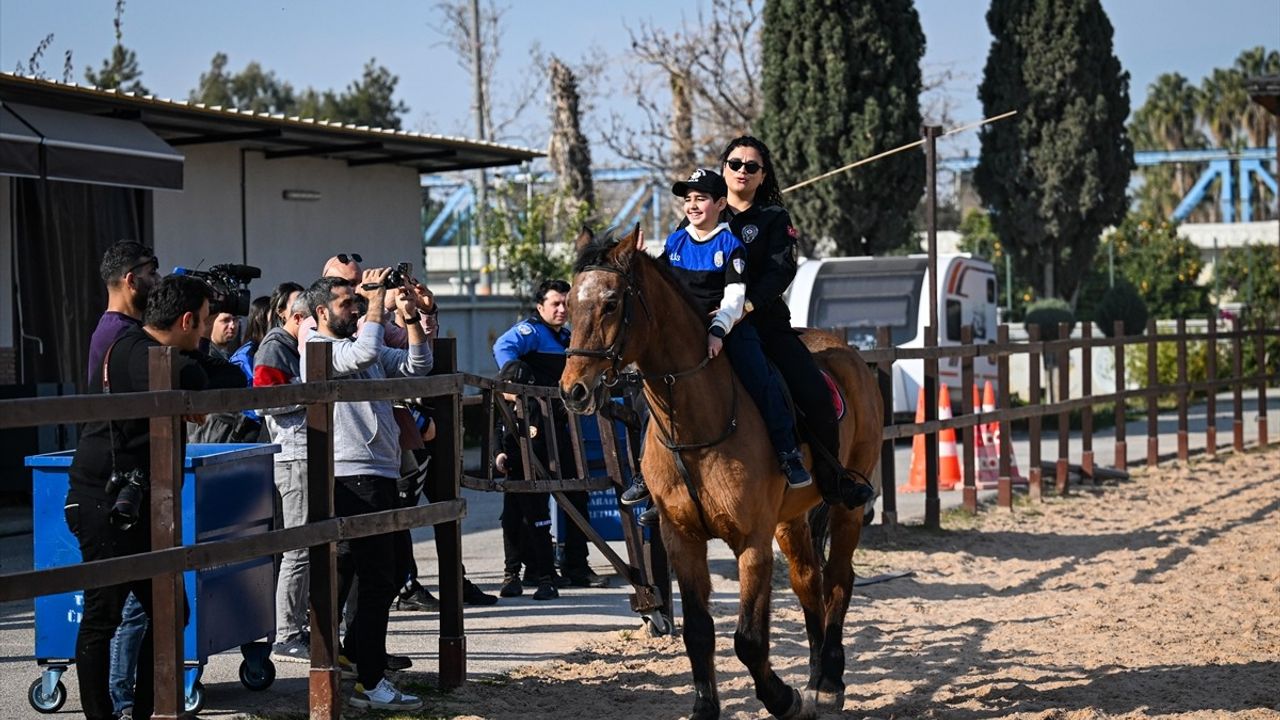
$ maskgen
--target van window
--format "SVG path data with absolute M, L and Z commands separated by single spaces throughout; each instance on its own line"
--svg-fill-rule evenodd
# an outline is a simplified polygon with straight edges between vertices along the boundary
M 989 278 L 986 282 L 986 291 L 988 303 L 996 303 L 996 284 L 994 278 Z
M 946 340 L 959 342 L 961 338 L 962 312 L 961 301 L 948 299 L 945 304 L 946 328 Z

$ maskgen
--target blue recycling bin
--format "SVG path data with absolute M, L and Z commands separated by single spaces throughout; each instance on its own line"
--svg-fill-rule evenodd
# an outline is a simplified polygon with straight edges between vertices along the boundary
M 616 491 L 612 488 L 588 492 L 588 518 L 592 527 L 605 541 L 615 541 L 624 539 Z M 578 420 L 587 464 L 587 477 L 599 477 L 607 475 L 607 467 L 604 460 L 603 448 L 596 416 L 579 416 Z M 564 530 L 570 522 L 564 512 L 558 508 L 553 517 L 553 530 L 557 540 L 557 552 L 561 555 L 565 536 Z M 614 426 L 620 460 L 624 459 L 629 449 L 626 425 L 620 421 L 615 421 Z M 630 466 L 623 460 L 622 467 L 624 483 L 629 484 L 631 480 Z M 646 507 L 642 504 L 632 509 L 634 515 L 638 516 Z M 648 528 L 641 528 L 647 538 Z
M 184 572 L 184 586 L 191 615 L 184 634 L 186 706 L 189 712 L 198 712 L 204 701 L 200 672 L 210 656 L 237 647 L 244 655 L 239 678 L 248 689 L 263 690 L 271 685 L 275 676 L 268 639 L 274 631 L 274 596 L 273 557 L 267 556 L 229 565 Z M 281 447 L 273 444 L 227 444 L 187 444 L 182 489 L 182 543 L 187 545 L 263 533 L 273 529 L 273 456 Z M 59 678 L 74 661 L 76 640 L 84 599 L 82 591 L 35 598 L 35 658 L 43 670 L 30 689 L 28 699 L 36 710 L 49 713 L 58 711 L 67 696 Z M 34 529 L 34 566 L 37 570 L 80 563 L 79 543 L 65 523 L 64 507 L 74 450 L 26 457 L 25 466 L 32 468 Z

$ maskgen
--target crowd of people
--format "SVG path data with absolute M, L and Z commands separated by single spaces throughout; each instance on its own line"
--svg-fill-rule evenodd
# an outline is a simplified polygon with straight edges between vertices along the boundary
M 329 343 L 333 377 L 356 379 L 423 376 L 431 372 L 440 309 L 431 290 L 410 275 L 391 283 L 392 268 L 362 268 L 358 252 L 336 253 L 309 286 L 287 281 L 251 304 L 247 319 L 209 302 L 217 298 L 202 280 L 180 274 L 161 278 L 154 251 L 135 242 L 120 242 L 108 250 L 100 264 L 109 304 L 90 341 L 88 388 L 93 394 L 147 390 L 147 350 L 159 344 L 179 349 L 179 386 L 183 389 L 267 387 L 306 382 L 306 352 L 318 343 Z M 836 422 L 818 369 L 795 333 L 782 295 L 796 272 L 796 231 L 782 203 L 767 146 L 746 136 L 727 145 L 719 171 L 703 168 L 673 186 L 687 217 L 665 241 L 661 258 L 708 313 L 707 355 L 727 354 L 766 419 L 781 471 L 792 488 L 817 481 L 827 501 L 859 506 L 871 498 L 871 487 L 841 482 L 837 469 L 815 464 L 813 477 L 800 459 L 798 430 L 782 396 L 784 378 L 804 419 L 804 440 L 823 443 L 836 456 Z M 408 668 L 411 659 L 386 652 L 389 612 L 438 610 L 438 602 L 419 581 L 410 533 L 406 530 L 339 543 L 338 566 L 345 629 L 339 659 L 344 675 L 357 680 L 349 702 L 359 708 L 414 710 L 423 703 L 390 682 L 386 671 Z M 334 409 L 334 513 L 345 516 L 416 505 L 420 501 L 435 432 L 430 408 L 416 400 L 338 402 Z M 149 581 L 88 590 L 76 648 L 80 692 L 86 718 L 150 717 L 152 695 Z M 71 470 L 65 516 L 86 561 L 148 551 L 150 538 L 148 507 L 127 527 L 112 517 L 117 476 L 149 471 L 149 434 L 146 420 L 86 423 Z M 548 494 L 505 493 L 501 521 L 505 549 L 501 597 L 518 597 L 529 586 L 536 601 L 553 600 L 564 586 L 605 587 L 609 581 L 590 569 L 586 536 L 571 522 L 565 528 L 563 558 L 557 571 Z M 293 405 L 187 418 L 189 442 L 268 441 L 280 445 L 273 464 L 278 527 L 290 528 L 308 522 L 305 407 Z M 492 350 L 499 379 L 554 387 L 563 371 L 570 334 L 566 325 L 570 286 L 563 278 L 547 278 L 536 290 L 534 311 L 499 337 Z M 273 659 L 309 663 L 308 550 L 285 552 L 278 565 Z M 503 427 L 503 450 L 492 460 L 498 471 L 518 480 L 524 471 L 517 436 L 532 437 L 531 449 L 544 463 L 554 454 L 566 477 L 576 476 L 575 454 L 567 442 L 553 448 L 536 428 L 554 422 L 565 439 L 570 419 L 559 405 L 545 418 L 533 405 L 512 427 Z M 464 603 L 491 605 L 499 599 L 465 580 Z M 627 505 L 644 502 L 648 494 L 642 476 L 622 496 Z M 584 517 L 588 515 L 586 492 L 566 494 Z M 657 511 L 649 507 L 641 521 L 657 523 Z

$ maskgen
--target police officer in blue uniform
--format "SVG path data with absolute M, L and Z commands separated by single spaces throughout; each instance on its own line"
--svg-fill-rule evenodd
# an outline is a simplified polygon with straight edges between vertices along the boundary
M 566 328 L 568 283 L 561 280 L 549 280 L 542 282 L 535 294 L 535 312 L 500 336 L 492 347 L 502 379 L 545 386 L 556 386 L 564 369 L 571 332 Z M 532 563 L 538 566 L 543 523 L 549 529 L 549 515 L 546 510 L 547 496 L 541 493 L 523 500 L 514 496 L 523 494 L 509 493 L 504 496 L 502 523 L 504 540 L 505 574 L 502 595 L 507 596 L 520 595 L 519 573 L 525 528 L 533 528 L 535 551 Z M 589 568 L 586 536 L 574 523 L 567 523 L 561 583 L 581 587 L 607 587 L 607 579 L 597 575 Z M 568 417 L 561 406 L 551 421 L 557 422 L 561 441 L 559 460 L 566 473 L 575 467 L 572 450 L 568 442 Z M 565 493 L 584 517 L 589 517 L 587 492 Z M 547 569 L 536 567 L 532 573 L 534 582 L 540 580 L 537 573 L 547 573 Z M 507 465 L 514 472 L 520 465 L 509 458 Z M 535 442 L 535 451 L 544 450 L 545 446 Z M 543 586 L 538 593 L 548 594 Z

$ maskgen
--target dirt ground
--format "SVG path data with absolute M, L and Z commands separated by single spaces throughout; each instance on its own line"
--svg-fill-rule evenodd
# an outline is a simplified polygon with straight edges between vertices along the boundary
M 857 588 L 847 625 L 848 689 L 843 717 L 908 718 L 1019 718 L 1092 720 L 1096 718 L 1280 718 L 1280 451 L 1270 450 L 1136 472 L 1131 481 L 1080 490 L 1037 506 L 1022 501 L 1012 513 L 988 507 L 975 518 L 951 512 L 941 533 L 915 528 L 869 532 L 854 561 L 860 576 L 911 569 L 913 577 Z M 679 639 L 645 637 L 638 632 L 612 633 L 558 661 L 526 667 L 496 681 L 473 682 L 458 691 L 430 696 L 427 714 L 489 718 L 666 718 L 686 715 L 692 704 L 688 663 Z M 717 663 L 725 718 L 767 718 L 745 671 L 731 650 L 736 593 L 716 593 Z M 801 615 L 789 590 L 774 595 L 773 660 L 785 681 L 803 683 L 807 653 Z M 422 676 L 408 684 L 423 690 L 434 679 Z

